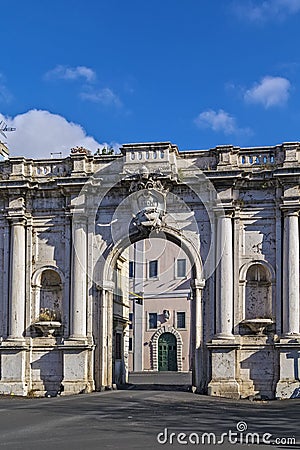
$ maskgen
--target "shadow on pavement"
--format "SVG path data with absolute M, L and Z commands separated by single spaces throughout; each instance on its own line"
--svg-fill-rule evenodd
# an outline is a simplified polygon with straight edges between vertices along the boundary
M 191 392 L 192 390 L 192 386 L 190 385 L 178 385 L 156 384 L 135 384 L 129 383 L 127 384 L 118 386 L 119 391 L 120 390 L 142 390 L 163 391 L 172 391 Z

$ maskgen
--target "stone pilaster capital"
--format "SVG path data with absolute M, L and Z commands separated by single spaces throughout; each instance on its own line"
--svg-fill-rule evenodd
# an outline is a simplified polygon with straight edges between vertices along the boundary
M 6 209 L 6 215 L 9 221 L 13 222 L 17 222 L 26 219 L 26 213 L 25 202 L 24 198 L 20 196 L 21 197 L 13 198 L 9 201 L 9 205 Z
M 114 290 L 114 286 L 115 288 L 114 282 L 110 281 L 103 281 L 102 285 L 102 289 L 109 292 L 113 292 Z
M 283 213 L 284 217 L 289 217 L 294 216 L 299 217 L 300 209 L 300 205 L 296 206 L 281 206 L 281 209 Z
M 203 290 L 205 286 L 205 280 L 203 279 L 195 279 L 191 281 L 191 288 L 194 289 L 198 289 Z
M 74 210 L 72 213 L 71 218 L 72 222 L 76 227 L 76 225 L 80 226 L 84 226 L 86 225 L 88 221 L 88 217 L 85 211 L 83 210 Z
M 20 225 L 25 226 L 27 223 L 27 218 L 22 214 L 9 214 L 8 213 L 7 218 L 11 226 L 16 226 Z
M 217 218 L 217 219 L 228 218 L 233 218 L 235 213 L 235 208 L 231 206 L 225 206 L 219 205 L 214 208 L 214 212 Z

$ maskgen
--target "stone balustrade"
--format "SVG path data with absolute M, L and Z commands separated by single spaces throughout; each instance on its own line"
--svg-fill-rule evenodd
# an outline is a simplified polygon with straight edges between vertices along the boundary
M 125 144 L 120 149 L 121 153 L 117 155 L 96 155 L 81 153 L 70 153 L 69 157 L 63 158 L 34 160 L 21 157 L 11 157 L 7 160 L 0 162 L 0 178 L 5 179 L 33 177 L 37 179 L 76 176 L 80 173 L 86 175 L 100 169 L 113 159 L 125 157 L 126 168 L 134 170 L 140 164 L 158 167 L 165 172 L 172 167 L 172 172 L 176 172 L 177 158 L 184 159 L 196 158 L 198 167 L 202 170 L 207 171 L 241 170 L 242 169 L 249 170 L 249 168 L 274 169 L 278 167 L 294 167 L 300 165 L 300 144 L 296 142 L 285 143 L 274 146 L 265 147 L 243 148 L 231 145 L 219 146 L 207 150 L 179 151 L 176 145 L 166 142 L 153 143 Z
M 51 164 L 50 165 L 48 160 L 46 164 L 40 163 L 42 164 L 36 164 L 32 166 L 32 175 L 37 177 L 52 176 L 64 176 L 69 175 L 70 170 L 69 169 L 68 165 L 65 164 L 61 162 L 56 162 Z
M 239 155 L 239 165 L 242 166 L 257 166 L 255 165 L 264 166 L 272 166 L 276 165 L 277 160 L 273 151 L 258 151 L 258 152 L 254 150 L 255 151 L 248 152 L 243 153 Z

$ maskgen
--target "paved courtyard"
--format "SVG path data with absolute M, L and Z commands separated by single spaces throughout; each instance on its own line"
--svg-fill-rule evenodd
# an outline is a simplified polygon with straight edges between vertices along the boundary
M 189 392 L 164 390 L 163 386 L 156 390 L 142 390 L 136 386 L 132 389 L 64 397 L 34 399 L 10 397 L 0 397 L 0 449 L 11 450 L 61 449 L 86 450 L 117 449 L 138 449 L 146 450 L 162 448 L 213 448 L 214 438 L 217 447 L 228 448 L 258 448 L 252 444 L 253 432 L 258 434 L 262 448 L 270 448 L 270 444 L 278 440 L 271 448 L 300 448 L 300 399 L 266 402 L 235 401 L 198 395 Z M 228 443 L 229 430 L 231 430 L 231 442 L 241 437 L 245 440 L 247 432 L 251 433 L 249 446 Z M 286 444 L 291 437 L 297 441 L 296 445 Z M 157 439 L 158 434 L 161 444 Z
M 192 372 L 173 372 L 169 371 L 153 372 L 147 372 L 134 372 L 129 374 L 129 384 L 135 388 L 146 389 L 151 389 L 151 387 L 155 386 L 167 389 L 168 387 L 173 390 L 187 390 L 192 384 Z

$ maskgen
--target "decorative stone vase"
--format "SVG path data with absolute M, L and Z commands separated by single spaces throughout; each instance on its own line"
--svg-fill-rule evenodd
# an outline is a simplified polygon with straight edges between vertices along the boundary
M 256 334 L 262 334 L 266 327 L 274 323 L 273 319 L 267 318 L 256 318 L 252 319 L 245 319 L 240 323 L 246 326 L 250 329 L 250 330 Z
M 53 335 L 55 331 L 61 327 L 61 322 L 57 321 L 38 321 L 33 324 L 33 326 L 41 331 L 44 337 L 48 337 Z

